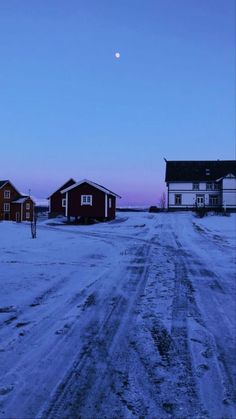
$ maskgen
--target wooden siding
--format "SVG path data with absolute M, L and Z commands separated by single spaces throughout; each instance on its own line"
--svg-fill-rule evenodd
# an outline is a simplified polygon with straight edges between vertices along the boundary
M 68 196 L 68 216 L 77 217 L 95 218 L 102 219 L 108 218 L 109 219 L 115 218 L 115 202 L 116 200 L 114 196 L 107 194 L 100 190 L 92 186 L 87 183 L 83 183 L 74 188 L 67 192 Z M 92 195 L 92 205 L 81 205 L 81 195 Z M 111 200 L 112 205 L 109 209 L 109 197 Z M 106 214 L 105 203 L 107 202 L 107 212 Z M 107 196 L 107 201 L 106 200 L 105 196 Z
M 62 206 L 62 199 L 66 198 L 65 194 L 61 194 L 61 192 L 60 191 L 74 184 L 76 182 L 72 179 L 69 180 L 69 181 L 64 184 L 55 192 L 51 195 L 49 199 L 50 201 L 49 213 L 49 217 L 53 217 L 58 215 L 62 215 L 65 216 L 65 207 Z
M 16 200 L 16 199 L 20 198 L 20 195 L 13 185 L 10 184 L 12 183 L 7 182 L 0 190 L 0 220 L 11 220 L 11 215 L 12 201 Z M 4 211 L 4 203 L 9 203 L 10 205 L 10 211 L 8 212 Z M 10 191 L 10 198 L 4 198 L 4 192 L 6 191 Z

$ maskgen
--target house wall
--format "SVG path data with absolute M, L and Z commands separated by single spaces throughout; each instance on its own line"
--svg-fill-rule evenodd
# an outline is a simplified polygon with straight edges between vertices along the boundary
M 78 216 L 96 218 L 105 218 L 105 193 L 99 190 L 88 184 L 84 183 L 67 192 L 68 196 L 68 210 L 67 215 L 75 217 Z M 81 195 L 92 195 L 92 205 L 81 205 Z
M 231 209 L 236 209 L 236 179 L 234 178 L 224 178 L 222 182 L 223 186 L 222 198 L 223 204 L 224 205 L 226 205 L 226 208 Z
M 28 198 L 27 200 L 22 203 L 12 203 L 11 212 L 11 220 L 14 221 L 31 221 L 33 220 L 34 204 L 34 203 L 31 198 Z M 30 209 L 26 209 L 27 205 L 25 204 L 30 204 Z M 27 217 L 27 212 L 29 215 L 29 217 Z
M 9 183 L 5 184 L 0 190 L 0 220 L 10 220 L 11 218 L 11 209 L 13 204 L 11 202 L 17 199 L 20 195 L 16 189 Z M 9 212 L 5 212 L 4 209 L 4 203 L 9 203 L 10 205 L 10 210 Z M 4 198 L 4 191 L 5 191 L 8 190 L 10 191 L 10 198 Z
M 62 199 L 66 197 L 65 194 L 61 194 L 61 192 L 60 191 L 74 184 L 76 182 L 72 179 L 71 179 L 63 185 L 55 192 L 49 197 L 49 217 L 53 217 L 59 215 L 65 216 L 65 207 L 62 206 Z
M 62 206 L 62 199 L 65 198 L 65 194 L 61 194 L 61 193 L 62 192 L 58 191 L 52 195 L 49 199 L 49 210 L 50 208 L 49 214 L 50 216 L 65 215 L 65 207 Z
M 116 214 L 116 197 L 112 196 L 113 195 L 108 195 L 108 218 L 110 219 L 114 219 Z M 111 200 L 111 208 L 109 208 L 109 200 Z
M 68 207 L 67 216 L 77 217 L 106 218 L 115 218 L 115 205 L 116 201 L 114 197 L 108 194 L 106 194 L 102 191 L 86 183 L 84 183 L 67 192 L 68 200 Z M 92 195 L 92 205 L 81 205 L 81 195 Z M 111 199 L 112 208 L 109 208 L 109 199 Z M 107 205 L 107 210 L 105 209 Z
M 195 208 L 197 197 L 199 195 L 204 195 L 204 205 L 214 208 L 210 203 L 210 195 L 218 196 L 218 205 L 215 206 L 216 207 L 221 206 L 222 200 L 221 194 L 221 190 L 211 190 L 213 191 L 206 190 L 206 182 L 199 182 L 199 190 L 193 190 L 193 182 L 180 183 L 176 182 L 171 183 L 170 181 L 168 191 L 168 207 L 171 209 L 188 209 Z M 181 205 L 175 204 L 175 195 L 177 194 L 181 195 Z

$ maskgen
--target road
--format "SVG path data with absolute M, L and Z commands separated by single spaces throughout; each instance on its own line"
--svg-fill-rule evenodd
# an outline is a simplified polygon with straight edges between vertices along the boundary
M 221 239 L 200 228 L 191 215 L 175 214 L 137 214 L 133 223 L 128 219 L 105 227 L 75 230 L 68 227 L 40 226 L 39 231 L 50 228 L 51 234 L 57 237 L 69 234 L 71 239 L 101 247 L 100 255 L 93 254 L 91 260 L 96 266 L 96 276 L 75 286 L 64 267 L 63 274 L 49 283 L 48 288 L 19 308 L 16 314 L 10 312 L 1 329 L 5 342 L 0 365 L 5 384 L 2 388 L 1 411 L 2 418 L 117 418 L 235 418 L 236 381 L 235 344 L 235 301 L 233 249 Z M 79 274 L 79 265 L 73 262 L 74 275 Z

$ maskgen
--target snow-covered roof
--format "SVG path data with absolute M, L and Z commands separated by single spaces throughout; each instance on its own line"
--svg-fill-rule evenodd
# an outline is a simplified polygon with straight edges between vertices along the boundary
M 1 181 L 0 182 L 0 189 L 5 185 L 8 183 L 14 188 L 16 192 L 20 195 L 20 193 L 12 183 L 8 180 L 3 180 Z
M 7 182 L 8 184 L 8 180 L 0 180 L 0 190 Z
M 14 203 L 20 204 L 24 203 L 27 199 L 31 199 L 33 203 L 34 203 L 34 202 L 30 196 L 21 196 L 21 197 L 11 202 Z
M 76 181 L 72 178 L 71 178 L 67 181 L 56 190 L 47 197 L 47 199 L 51 199 L 49 198 L 57 192 L 61 191 L 63 187 L 64 188 L 68 183 L 73 182 L 75 185 Z
M 61 190 L 61 192 L 62 194 L 67 192 L 75 188 L 84 183 L 86 183 L 94 187 L 95 188 L 100 190 L 105 193 L 116 197 L 121 198 L 120 196 L 113 192 L 103 186 L 89 180 L 85 179 L 84 179 L 79 182 L 76 183 L 65 189 Z

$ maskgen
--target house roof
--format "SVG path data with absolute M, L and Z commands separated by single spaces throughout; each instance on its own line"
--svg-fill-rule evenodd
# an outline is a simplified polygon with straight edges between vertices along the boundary
M 80 185 L 84 183 L 86 183 L 100 190 L 105 193 L 116 197 L 121 198 L 120 196 L 108 189 L 103 186 L 91 181 L 87 180 L 88 179 L 84 179 L 81 181 L 76 183 L 65 189 L 61 190 L 61 192 L 62 194 L 71 190 Z
M 228 174 L 232 174 L 236 177 L 236 160 L 214 160 L 210 161 L 166 161 L 166 171 L 165 180 L 166 182 L 185 181 L 193 182 L 196 181 L 215 181 L 227 176 Z
M 12 183 L 12 182 L 9 181 L 11 180 L 1 180 L 0 183 L 0 189 L 5 185 L 8 183 L 12 186 L 19 195 L 21 195 L 20 193 Z
M 2 188 L 5 184 L 9 182 L 8 180 L 0 180 L 0 188 Z
M 60 192 L 61 190 L 66 188 L 69 183 L 70 185 L 72 181 L 74 185 L 76 182 L 73 178 L 71 178 L 67 181 L 60 187 L 59 188 L 49 195 L 47 199 L 51 199 L 49 198 L 57 192 Z
M 34 202 L 30 196 L 21 196 L 21 197 L 13 201 L 12 202 L 12 203 L 16 203 L 19 204 L 23 203 L 28 199 L 30 198 L 33 203 L 34 203 Z

